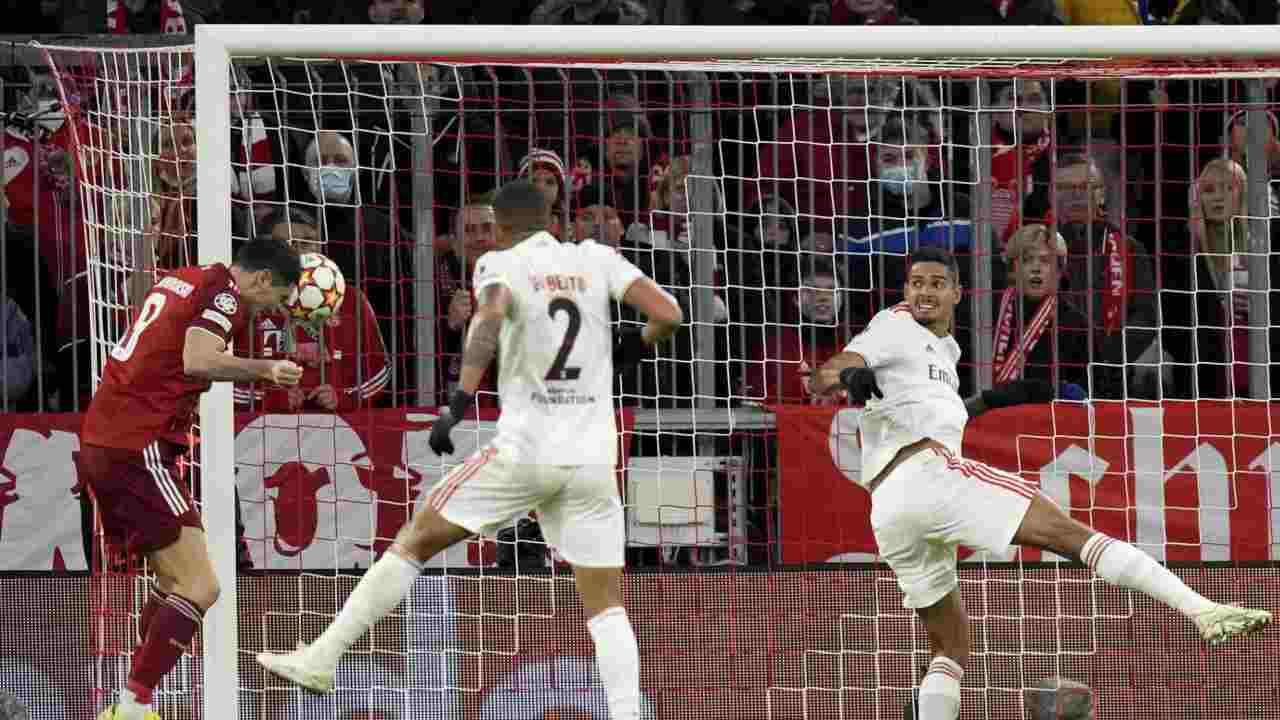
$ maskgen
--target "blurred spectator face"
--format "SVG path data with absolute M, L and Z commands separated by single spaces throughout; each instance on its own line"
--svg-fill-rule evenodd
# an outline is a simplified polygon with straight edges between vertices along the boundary
M 368 16 L 371 22 L 377 24 L 412 25 L 420 24 L 426 16 L 421 0 L 371 0 L 368 9 Z
M 839 313 L 839 302 L 836 279 L 829 275 L 820 274 L 808 277 L 804 282 L 805 287 L 800 290 L 798 299 L 800 312 L 803 318 L 813 323 L 826 325 L 835 324 Z
M 780 217 L 766 215 L 761 220 L 761 224 L 757 238 L 763 247 L 778 247 L 790 244 L 792 238 L 791 223 L 785 219 Z
M 920 147 L 889 145 L 876 145 L 877 175 L 884 190 L 904 197 L 913 184 L 925 180 L 927 169 L 927 149 Z
M 270 232 L 273 237 L 294 247 L 300 252 L 304 253 L 313 252 L 323 252 L 322 236 L 318 227 L 301 221 L 286 219 L 270 228 Z
M 1102 220 L 1104 216 L 1102 210 L 1105 199 L 1105 187 L 1103 177 L 1092 162 L 1078 162 L 1071 165 L 1058 167 L 1055 180 L 1055 210 L 1061 223 L 1085 223 Z
M 1241 178 L 1227 168 L 1220 165 L 1209 165 L 1202 173 L 1198 182 L 1198 190 L 1204 219 L 1210 222 L 1226 222 L 1239 213 L 1243 206 L 1244 183 Z
M 1050 248 L 1043 235 L 1023 243 L 1020 254 L 1013 260 L 1013 279 L 1017 288 L 1022 295 L 1029 300 L 1038 301 L 1057 292 L 1061 278 L 1060 256 Z
M 1048 127 L 1050 118 L 1048 96 L 1043 83 L 1036 80 L 1016 80 L 1015 85 L 1005 88 L 995 100 L 995 107 L 1004 108 L 1014 108 L 1012 112 L 996 114 L 993 119 L 998 128 L 1008 137 L 1015 137 L 1015 121 L 1022 135 L 1018 139 L 1022 141 L 1034 141 L 1044 134 Z
M 153 166 L 157 177 L 165 187 L 171 190 L 181 189 L 186 190 L 193 188 L 196 180 L 195 165 L 197 148 L 194 130 L 191 124 L 184 119 L 180 118 L 162 128 L 158 133 L 159 149 Z
M 641 158 L 642 140 L 638 135 L 635 128 L 621 125 L 611 130 L 606 142 L 606 155 L 611 168 L 615 170 L 631 171 L 637 167 Z
M 842 108 L 847 128 L 857 140 L 866 140 L 877 132 L 886 117 L 887 107 L 892 104 L 894 97 L 894 88 L 891 83 L 874 78 L 864 78 L 852 77 L 845 81 L 843 101 L 837 104 L 846 106 Z
M 537 166 L 531 174 L 531 181 L 534 185 L 547 199 L 549 204 L 554 207 L 559 200 L 560 186 L 560 180 L 555 171 L 544 166 Z
M 472 205 L 464 208 L 459 214 L 458 225 L 458 233 L 461 238 L 462 251 L 468 261 L 473 261 L 485 253 L 497 249 L 496 215 L 493 207 L 485 205 Z
M 354 194 L 356 172 L 355 167 L 354 149 L 349 141 L 343 136 L 337 133 L 325 131 L 319 134 L 309 147 L 306 155 L 309 169 L 307 173 L 308 185 L 313 195 L 318 199 L 330 202 L 346 203 L 350 201 Z
M 829 254 L 834 251 L 834 238 L 831 233 L 821 232 L 817 232 L 807 235 L 802 244 L 801 249 L 808 252 Z
M 599 205 L 594 205 L 581 209 L 577 215 L 575 227 L 576 236 L 579 240 L 592 239 L 598 243 L 617 248 L 625 231 L 615 209 L 607 206 Z

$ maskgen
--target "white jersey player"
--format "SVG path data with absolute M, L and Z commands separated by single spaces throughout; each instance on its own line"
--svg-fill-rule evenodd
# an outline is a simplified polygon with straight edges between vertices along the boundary
M 896 573 L 906 606 L 915 609 L 926 626 L 934 656 L 919 692 L 919 720 L 954 720 L 959 712 L 961 679 L 969 651 L 969 629 L 956 574 L 957 544 L 1001 553 L 1012 544 L 1036 547 L 1081 560 L 1107 581 L 1148 594 L 1193 620 L 1206 640 L 1214 645 L 1234 636 L 1258 630 L 1271 620 L 1271 613 L 1215 603 L 1198 594 L 1151 557 L 1127 543 L 1096 532 L 1071 517 L 1021 477 L 960 456 L 962 433 L 966 418 L 992 408 L 1053 400 L 1053 387 L 1038 381 L 1016 381 L 987 391 L 965 403 L 959 397 L 956 364 L 961 352 L 951 333 L 955 309 L 962 296 L 956 259 L 944 250 L 922 249 L 910 260 L 904 303 L 877 313 L 864 332 L 814 374 L 809 390 L 820 395 L 847 392 L 851 400 L 867 404 L 860 428 L 865 486 L 872 495 L 871 522 L 881 556 Z
M 474 534 L 491 534 L 536 509 L 545 538 L 573 566 L 613 720 L 634 720 L 640 709 L 638 646 L 621 599 L 620 579 L 624 558 L 623 514 L 615 478 L 618 441 L 611 395 L 616 364 L 638 361 L 648 347 L 672 335 L 684 320 L 677 301 L 611 248 L 588 241 L 577 245 L 561 244 L 545 231 L 552 217 L 544 196 L 527 180 L 504 185 L 495 199 L 499 247 L 477 261 L 474 287 L 480 300 L 467 337 L 460 386 L 431 430 L 430 445 L 440 455 L 453 453 L 450 431 L 474 403 L 474 394 L 493 359 L 500 353 L 499 393 L 502 410 L 495 439 L 438 482 L 421 511 L 398 533 L 395 544 L 364 575 L 332 625 L 314 643 L 287 654 L 260 653 L 257 660 L 271 671 L 316 692 L 330 692 L 338 660 L 370 627 L 397 606 L 428 559 L 440 551 Z M 610 310 L 613 300 L 626 302 L 649 318 L 644 330 L 611 331 Z

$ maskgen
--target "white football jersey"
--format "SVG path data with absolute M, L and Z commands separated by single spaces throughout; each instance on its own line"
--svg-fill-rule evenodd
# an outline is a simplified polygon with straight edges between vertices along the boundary
M 860 420 L 860 440 L 862 448 L 861 484 L 866 486 L 884 469 L 902 447 L 926 438 L 937 440 L 959 458 L 968 413 L 959 392 L 957 364 L 962 352 L 953 336 L 939 337 L 916 321 L 904 302 L 876 314 L 866 328 L 846 346 L 845 351 L 860 353 L 874 373 L 883 398 L 869 400 Z
M 501 404 L 496 440 L 516 451 L 520 462 L 561 465 L 617 464 L 617 434 L 612 396 L 614 373 L 612 363 L 611 299 L 621 300 L 631 284 L 644 273 L 611 248 L 588 240 L 578 244 L 563 244 L 543 231 L 507 250 L 488 252 L 477 261 L 473 286 L 478 293 L 492 284 L 506 285 L 514 299 L 500 337 L 498 390 Z

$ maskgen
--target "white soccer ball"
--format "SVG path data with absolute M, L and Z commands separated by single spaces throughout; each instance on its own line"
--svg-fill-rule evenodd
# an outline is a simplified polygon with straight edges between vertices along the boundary
M 318 253 L 303 253 L 300 258 L 303 269 L 301 277 L 293 289 L 286 304 L 286 309 L 293 320 L 311 324 L 321 324 L 337 314 L 344 299 L 346 289 L 345 280 L 339 268 L 332 260 Z

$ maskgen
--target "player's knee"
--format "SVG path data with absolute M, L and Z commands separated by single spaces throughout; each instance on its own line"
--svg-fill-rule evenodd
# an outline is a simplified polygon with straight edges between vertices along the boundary
M 621 607 L 623 603 L 619 570 L 612 568 L 591 568 L 575 567 L 574 572 L 585 617 L 590 618 L 612 607 Z

